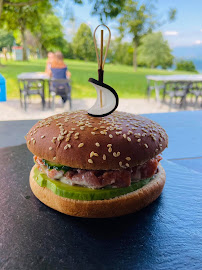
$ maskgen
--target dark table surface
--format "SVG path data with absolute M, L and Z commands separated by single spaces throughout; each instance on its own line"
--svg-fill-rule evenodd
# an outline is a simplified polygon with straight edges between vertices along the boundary
M 67 216 L 47 207 L 35 198 L 30 189 L 28 181 L 30 168 L 33 166 L 32 155 L 25 146 L 23 137 L 35 121 L 0 122 L 0 184 L 0 269 L 145 269 L 201 269 L 202 263 L 202 136 L 202 111 L 163 114 L 152 114 L 146 116 L 161 124 L 166 130 L 169 136 L 169 148 L 164 151 L 162 164 L 166 171 L 167 176 L 165 187 L 160 197 L 154 203 L 137 213 L 118 218 L 106 219 L 86 219 Z

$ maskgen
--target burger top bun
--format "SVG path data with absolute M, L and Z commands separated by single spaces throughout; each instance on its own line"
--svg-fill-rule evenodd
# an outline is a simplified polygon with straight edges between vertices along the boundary
M 67 112 L 60 114 L 54 115 L 38 122 L 33 126 L 27 134 L 26 139 L 28 148 L 34 155 L 52 162 L 68 166 L 74 168 L 93 170 L 113 170 L 126 168 L 142 164 L 163 151 L 168 146 L 168 137 L 165 131 L 160 125 L 153 121 L 141 116 L 117 111 L 105 117 L 92 117 L 85 111 L 77 111 L 73 112 Z

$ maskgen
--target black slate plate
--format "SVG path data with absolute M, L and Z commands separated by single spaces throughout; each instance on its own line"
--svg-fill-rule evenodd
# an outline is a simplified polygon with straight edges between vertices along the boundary
M 161 197 L 148 207 L 138 213 L 118 218 L 98 220 L 77 218 L 64 215 L 47 207 L 35 198 L 31 191 L 28 183 L 29 171 L 33 165 L 32 154 L 28 152 L 25 145 L 0 149 L 0 195 L 1 199 L 0 208 L 0 233 L 1 237 L 0 246 L 0 269 L 104 269 L 200 269 L 202 261 L 202 212 L 201 208 L 202 202 L 202 174 L 195 172 L 171 162 L 162 161 L 167 173 L 167 182 Z

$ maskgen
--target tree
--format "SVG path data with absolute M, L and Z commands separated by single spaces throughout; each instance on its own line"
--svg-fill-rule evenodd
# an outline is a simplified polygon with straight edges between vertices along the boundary
M 95 60 L 95 50 L 94 45 L 92 32 L 90 28 L 87 24 L 83 23 L 82 23 L 79 28 L 76 34 L 73 39 L 73 43 L 72 44 L 74 53 L 77 58 L 84 60 L 88 60 L 92 61 Z
M 10 49 L 13 45 L 14 41 L 14 37 L 12 33 L 7 31 L 3 29 L 0 29 L 0 49 L 1 51 L 3 47 L 8 47 L 8 45 Z
M 5 7 L 6 9 L 8 6 L 12 7 L 16 7 L 20 8 L 21 6 L 21 8 L 27 6 L 33 6 L 41 2 L 44 2 L 44 4 L 49 4 L 50 2 L 50 4 L 55 2 L 56 3 L 60 1 L 58 0 L 51 0 L 53 1 L 45 0 L 42 1 L 38 0 L 0 0 L 0 19 L 2 14 L 2 13 Z M 75 2 L 82 2 L 79 0 L 75 0 Z
M 140 5 L 138 1 L 130 0 L 126 0 L 125 6 L 124 6 L 119 19 L 119 31 L 123 37 L 126 32 L 132 35 L 133 41 L 134 52 L 133 53 L 133 64 L 135 71 L 137 67 L 137 49 L 140 44 L 140 39 L 145 35 L 151 32 L 154 28 L 159 23 L 156 16 L 154 11 L 155 7 L 151 4 L 150 6 L 149 3 L 145 4 L 141 4 Z M 170 9 L 169 13 L 169 17 L 172 21 L 175 17 L 176 10 Z
M 176 61 L 176 70 L 182 70 L 187 71 L 196 72 L 196 69 L 194 64 L 193 61 L 185 60 L 181 59 L 183 60 L 180 60 Z
M 116 39 L 111 41 L 107 56 L 107 60 L 111 62 L 112 63 L 117 63 L 127 65 L 132 65 L 133 63 L 133 47 L 131 43 L 125 42 L 121 42 L 120 38 L 116 38 Z
M 161 32 L 155 32 L 157 33 L 152 33 L 148 34 L 141 39 L 141 44 L 139 47 L 138 51 L 138 55 L 140 63 L 149 67 L 154 68 L 158 66 L 160 66 L 163 68 L 167 68 L 171 66 L 172 66 L 174 57 L 171 53 L 171 50 L 167 41 L 166 40 L 165 41 Z
M 38 38 L 38 43 L 39 53 L 41 57 L 47 53 L 47 51 L 51 51 L 60 50 L 63 52 L 63 47 L 64 49 L 67 44 L 67 42 L 64 38 L 63 27 L 61 23 L 59 18 L 51 11 L 48 13 L 41 13 L 39 16 L 39 23 L 37 24 L 32 32 L 34 36 Z
M 101 21 L 105 18 L 111 17 L 116 17 L 120 12 L 124 5 L 126 0 L 107 0 L 109 1 L 101 0 L 89 0 L 89 2 L 93 3 L 93 7 L 92 14 L 98 15 L 99 16 Z M 10 6 L 17 7 L 23 7 L 27 5 L 31 6 L 36 4 L 40 2 L 49 2 L 55 6 L 59 5 L 63 7 L 63 9 L 66 5 L 68 8 L 69 0 L 63 1 L 65 0 L 42 0 L 44 1 L 36 0 L 0 0 L 0 19 L 4 7 Z M 73 0 L 71 1 L 78 4 L 82 4 L 84 2 L 81 0 Z
M 65 42 L 66 42 L 61 50 L 65 58 L 72 59 L 74 58 L 73 48 L 71 43 L 65 40 Z
M 92 12 L 93 15 L 98 15 L 100 19 L 101 23 L 102 22 L 106 19 L 110 17 L 111 18 L 113 18 L 117 16 L 122 10 L 125 4 L 126 0 L 107 0 L 109 1 L 103 0 L 90 0 L 90 2 L 94 2 L 94 4 Z
M 21 34 L 21 42 L 23 46 L 23 60 L 27 60 L 27 47 L 25 34 L 27 29 L 31 31 L 33 31 L 39 23 L 40 19 L 40 14 L 42 13 L 43 14 L 51 10 L 51 6 L 48 1 L 41 1 L 32 5 L 26 5 L 22 6 L 8 5 L 4 8 L 1 18 L 1 20 L 4 24 L 7 29 L 11 30 L 15 30 L 19 29 Z

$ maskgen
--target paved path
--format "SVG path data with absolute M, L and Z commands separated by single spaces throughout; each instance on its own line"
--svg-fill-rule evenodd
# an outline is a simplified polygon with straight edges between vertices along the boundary
M 36 119 L 41 119 L 49 116 L 53 114 L 64 112 L 69 110 L 69 104 L 66 104 L 64 108 L 58 99 L 56 102 L 56 107 L 54 111 L 48 108 L 43 111 L 42 110 L 41 104 L 39 99 L 33 99 L 32 102 L 28 106 L 27 112 L 24 111 L 20 106 L 19 100 L 9 100 L 6 102 L 0 102 L 0 121 L 9 120 L 13 120 Z M 155 113 L 170 112 L 178 111 L 180 107 L 173 108 L 170 110 L 168 104 L 158 104 L 153 98 L 149 101 L 145 99 L 120 99 L 118 110 L 123 111 L 140 114 L 149 113 Z M 94 103 L 96 99 L 73 99 L 72 110 L 87 109 L 91 107 Z M 188 107 L 187 109 L 192 109 Z

